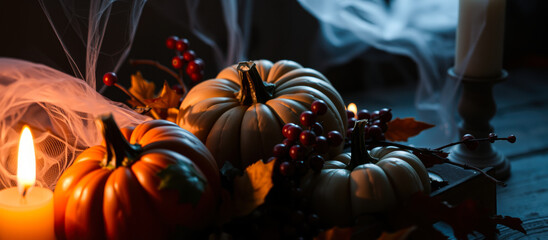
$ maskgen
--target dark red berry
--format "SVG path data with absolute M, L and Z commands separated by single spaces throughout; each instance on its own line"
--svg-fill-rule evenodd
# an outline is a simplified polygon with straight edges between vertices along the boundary
M 347 116 L 347 118 L 351 118 L 356 116 L 355 115 L 354 112 L 350 111 L 351 110 L 346 110 Z
M 181 69 L 183 67 L 184 63 L 184 58 L 183 60 L 182 56 L 174 56 L 172 59 L 172 66 L 176 69 Z
M 351 139 L 353 130 L 355 129 L 353 128 L 348 128 L 346 134 L 347 139 Z
M 507 139 L 507 141 L 511 143 L 515 143 L 516 141 L 516 136 L 514 135 L 510 135 Z
M 281 163 L 279 169 L 281 174 L 285 176 L 289 176 L 293 174 L 294 170 L 294 169 L 291 163 L 287 161 L 285 161 Z
M 380 115 L 380 113 L 378 110 L 373 112 L 372 111 L 370 119 L 373 120 L 379 119 Z
M 476 138 L 472 135 L 470 134 L 466 134 L 462 137 L 461 141 L 469 141 L 474 139 Z
M 195 59 L 196 56 L 194 51 L 192 50 L 188 50 L 183 53 L 183 59 L 188 62 L 189 62 Z
M 189 45 L 189 41 L 185 38 L 181 38 L 183 39 L 178 39 L 175 44 L 175 49 L 180 52 L 182 52 L 186 51 Z
M 320 155 L 315 155 L 310 158 L 310 168 L 314 170 L 315 171 L 319 171 L 322 169 L 325 162 L 324 158 Z
M 320 123 L 316 122 L 311 126 L 312 131 L 317 135 L 322 135 L 323 133 L 323 127 Z
M 288 130 L 290 126 L 297 126 L 296 124 L 292 123 L 288 123 L 284 125 L 282 129 L 282 135 L 287 138 L 288 137 L 287 133 L 288 135 Z
M 387 108 L 382 108 L 384 109 L 379 110 L 379 119 L 383 122 L 385 123 L 390 121 L 392 118 L 392 116 L 391 109 Z
M 489 141 L 489 142 L 494 143 L 497 137 L 498 137 L 497 134 L 493 133 L 489 133 L 488 137 Z
M 203 71 L 195 72 L 194 72 L 190 74 L 189 75 L 191 79 L 194 83 L 201 81 L 203 79 L 204 71 L 202 70 Z
M 314 144 L 315 143 L 316 135 L 315 133 L 310 130 L 305 130 L 303 131 L 302 131 L 299 138 L 301 143 L 305 146 L 310 146 Z
M 275 145 L 273 149 L 273 155 L 276 157 L 283 157 L 287 155 L 288 153 L 288 149 L 289 149 L 285 144 L 281 143 L 276 145 Z
M 478 141 L 472 141 L 476 138 L 473 135 L 469 134 L 465 134 L 462 138 L 462 140 L 464 144 L 467 148 L 471 150 L 475 150 L 479 145 Z
M 330 146 L 338 146 L 342 143 L 343 139 L 343 137 L 339 132 L 334 130 L 335 131 L 330 131 L 327 136 L 328 142 Z
M 290 157 L 294 160 L 298 160 L 303 158 L 304 153 L 303 148 L 299 145 L 294 145 L 290 147 L 289 153 Z
M 368 130 L 368 134 L 372 139 L 376 139 L 380 138 L 381 134 L 383 134 L 383 132 L 381 128 L 377 125 L 371 125 Z
M 178 94 L 183 94 L 183 89 L 181 85 L 179 84 L 175 84 L 171 86 L 171 89 L 175 91 Z
M 113 86 L 118 80 L 116 73 L 112 72 L 108 72 L 104 74 L 103 79 L 103 83 L 108 86 Z
M 179 38 L 176 36 L 171 36 L 166 39 L 166 47 L 169 49 L 175 49 L 176 43 Z
M 317 136 L 315 142 L 314 149 L 317 153 L 322 154 L 327 153 L 329 149 L 329 146 L 327 138 L 323 136 Z
M 289 147 L 294 145 L 295 144 L 295 140 L 291 140 L 286 138 L 286 139 L 283 140 L 282 143 Z
M 287 138 L 291 140 L 295 140 L 295 141 L 299 139 L 299 138 L 300 133 L 301 135 L 302 129 L 301 127 L 297 125 L 292 125 L 294 126 L 290 126 L 287 131 Z
M 313 102 L 311 106 L 311 111 L 316 114 L 318 115 L 322 115 L 326 113 L 327 111 L 327 104 L 322 100 L 317 100 Z
M 203 70 L 204 63 L 202 62 L 204 61 L 199 58 L 196 59 L 189 62 L 186 68 L 186 72 L 189 76 L 190 75 L 195 72 L 198 72 Z
M 355 126 L 356 118 L 352 117 L 350 118 L 348 118 L 347 123 L 347 124 L 349 128 L 353 128 Z
M 374 120 L 371 125 L 376 125 L 380 127 L 382 131 L 382 132 L 386 132 L 386 131 L 388 127 L 386 123 L 387 122 L 383 122 L 380 120 Z
M 307 111 L 309 110 L 302 112 L 300 115 L 300 122 L 303 126 L 307 127 L 312 125 L 315 121 L 316 115 L 311 111 Z
M 366 109 L 362 109 L 360 110 L 359 110 L 357 116 L 359 120 L 367 119 L 367 120 L 371 118 L 369 111 Z

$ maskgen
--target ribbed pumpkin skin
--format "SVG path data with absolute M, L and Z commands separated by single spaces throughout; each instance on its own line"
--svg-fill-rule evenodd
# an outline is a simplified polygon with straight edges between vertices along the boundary
M 192 133 L 204 143 L 213 155 L 221 167 L 225 161 L 229 161 L 235 166 L 244 167 L 260 159 L 266 159 L 272 156 L 272 147 L 283 140 L 282 127 L 288 122 L 299 123 L 299 116 L 303 111 L 310 110 L 311 103 L 319 99 L 325 101 L 328 107 L 327 113 L 317 119 L 324 125 L 324 132 L 335 130 L 339 131 L 344 136 L 346 132 L 347 120 L 344 103 L 341 97 L 328 80 L 320 72 L 302 66 L 292 61 L 284 60 L 275 63 L 265 60 L 258 60 L 255 64 L 261 78 L 265 82 L 274 84 L 273 98 L 263 103 L 254 103 L 250 105 L 245 105 L 240 102 L 239 96 L 242 85 L 236 66 L 228 67 L 221 71 L 216 78 L 202 82 L 191 89 L 180 106 L 180 110 L 177 120 L 178 125 Z M 343 144 L 337 147 L 331 148 L 330 155 L 334 156 L 342 151 Z
M 331 225 L 342 226 L 348 226 L 353 224 L 353 220 L 360 215 L 381 213 L 405 201 L 413 194 L 417 192 L 430 193 L 430 185 L 427 170 L 419 159 L 408 151 L 392 147 L 378 147 L 371 150 L 370 155 L 374 158 L 375 162 L 359 165 L 351 170 L 345 169 L 351 160 L 351 153 L 343 153 L 331 160 L 326 162 L 320 173 L 307 177 L 302 187 L 311 194 L 312 206 L 323 221 Z
M 107 147 L 101 145 L 90 147 L 80 154 L 72 165 L 61 175 L 54 193 L 55 228 L 58 239 L 163 239 L 177 224 L 192 229 L 200 229 L 211 223 L 220 198 L 220 178 L 216 162 L 205 146 L 189 132 L 168 121 L 160 120 L 152 120 L 139 125 L 134 129 L 122 128 L 121 132 L 130 144 L 141 144 L 142 149 L 138 159 L 129 166 L 119 166 L 113 169 L 104 166 L 104 160 L 107 156 Z M 207 179 L 207 185 L 198 203 L 194 206 L 190 203 L 178 203 L 178 191 L 169 189 L 159 190 L 160 179 L 157 173 L 173 164 L 184 164 L 194 166 L 201 177 Z

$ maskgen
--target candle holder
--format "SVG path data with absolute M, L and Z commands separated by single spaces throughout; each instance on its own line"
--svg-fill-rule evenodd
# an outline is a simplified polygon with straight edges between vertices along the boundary
M 466 134 L 471 134 L 477 138 L 487 138 L 490 133 L 495 131 L 490 123 L 490 119 L 494 117 L 496 112 L 496 105 L 492 91 L 494 84 L 498 83 L 507 79 L 508 75 L 507 71 L 502 70 L 500 76 L 492 78 L 472 78 L 458 75 L 454 72 L 454 68 L 448 69 L 448 77 L 455 81 L 462 80 L 462 92 L 458 107 L 458 111 L 463 121 L 459 125 L 459 131 L 460 137 Z M 510 175 L 510 164 L 507 158 L 503 154 L 496 150 L 490 142 L 486 141 L 481 141 L 476 149 L 472 150 L 461 144 L 457 145 L 451 149 L 451 154 L 448 156 L 451 161 L 474 166 L 482 169 L 489 167 L 493 167 L 495 172 L 495 178 L 500 180 L 507 179 Z

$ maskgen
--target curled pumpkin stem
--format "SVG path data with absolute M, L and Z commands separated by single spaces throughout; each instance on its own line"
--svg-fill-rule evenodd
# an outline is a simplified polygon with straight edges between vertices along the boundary
M 237 67 L 237 68 L 241 82 L 241 89 L 239 93 L 239 99 L 241 104 L 249 106 L 258 103 L 265 103 L 269 100 L 273 98 L 274 84 L 269 83 L 265 82 L 261 79 L 260 75 L 255 66 L 255 62 L 249 61 L 247 62 L 240 62 Z
M 367 125 L 367 120 L 358 120 L 355 124 L 354 128 L 351 135 L 351 158 L 350 162 L 347 167 L 348 170 L 352 170 L 356 167 L 364 164 L 374 162 L 372 158 L 369 154 L 367 150 L 368 148 L 365 137 L 365 128 Z
M 142 149 L 140 145 L 136 144 L 130 144 L 123 135 L 120 130 L 113 118 L 112 113 L 107 115 L 100 116 L 99 121 L 106 146 L 107 151 L 107 155 L 103 163 L 103 166 L 115 169 L 120 166 L 129 166 L 139 158 Z

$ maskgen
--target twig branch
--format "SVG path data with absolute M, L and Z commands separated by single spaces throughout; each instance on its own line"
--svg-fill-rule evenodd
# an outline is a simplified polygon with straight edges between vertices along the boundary
M 437 158 L 441 160 L 442 162 L 450 164 L 461 167 L 465 169 L 474 170 L 479 172 L 486 177 L 497 184 L 502 186 L 506 186 L 506 183 L 503 182 L 496 179 L 481 169 L 470 165 L 453 162 L 446 158 L 433 153 L 440 152 L 443 148 L 470 141 L 488 141 L 488 138 L 483 138 L 481 139 L 477 139 L 455 142 L 457 143 L 452 143 L 442 147 L 431 150 L 426 148 L 417 148 L 402 144 L 392 142 L 380 141 L 375 141 L 371 143 L 371 146 L 394 146 L 403 149 L 419 152 L 422 154 L 428 154 Z M 494 140 L 507 140 L 507 138 L 498 138 Z

